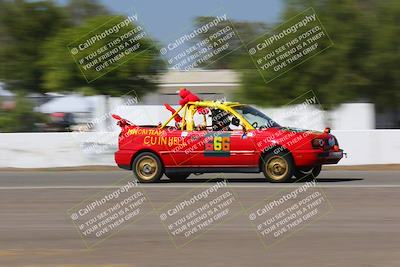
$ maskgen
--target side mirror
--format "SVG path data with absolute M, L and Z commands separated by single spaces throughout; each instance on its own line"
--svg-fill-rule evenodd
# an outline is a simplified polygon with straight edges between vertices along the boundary
M 233 117 L 231 122 L 232 124 L 232 125 L 236 126 L 240 126 L 240 120 L 238 118 L 234 117 Z
M 242 127 L 243 133 L 241 137 L 242 139 L 246 139 L 247 137 L 247 131 L 244 125 L 242 125 Z

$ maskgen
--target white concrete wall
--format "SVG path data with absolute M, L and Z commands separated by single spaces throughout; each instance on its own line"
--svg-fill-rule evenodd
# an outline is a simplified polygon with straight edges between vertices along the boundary
M 49 167 L 78 166 L 93 165 L 115 165 L 113 155 L 117 145 L 117 132 L 115 133 L 7 133 L 0 133 L 0 167 L 38 168 Z M 348 154 L 348 158 L 344 158 L 339 165 L 382 164 L 400 163 L 400 130 L 375 130 L 343 131 L 339 130 L 332 133 L 337 136 L 340 145 Z
M 332 129 L 341 130 L 349 130 L 347 129 L 360 130 L 375 129 L 375 111 L 374 104 L 368 103 L 350 103 L 346 104 L 341 104 L 335 109 L 329 112 L 329 120 Z
M 114 165 L 113 153 L 115 152 L 117 145 L 117 140 L 118 136 L 107 133 L 86 133 L 82 134 L 68 133 L 0 133 L 0 167 L 37 168 L 75 166 L 98 165 Z
M 277 108 L 256 108 L 268 116 L 282 126 L 297 128 L 313 130 L 323 130 L 324 128 L 329 126 L 327 122 L 327 112 L 319 109 L 316 106 L 310 105 L 305 107 L 297 106 L 293 106 Z
M 341 160 L 340 165 L 352 165 L 375 164 L 393 164 L 400 163 L 400 130 L 338 130 L 332 132 L 337 138 L 339 142 L 339 146 L 348 153 L 348 157 Z

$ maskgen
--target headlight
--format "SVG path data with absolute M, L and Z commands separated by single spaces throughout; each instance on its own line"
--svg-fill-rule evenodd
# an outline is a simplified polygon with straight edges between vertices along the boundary
M 333 147 L 335 145 L 335 141 L 334 137 L 331 137 L 328 139 L 328 143 L 329 147 Z
M 312 145 L 313 147 L 318 148 L 323 147 L 325 142 L 324 141 L 323 139 L 317 138 L 312 140 Z

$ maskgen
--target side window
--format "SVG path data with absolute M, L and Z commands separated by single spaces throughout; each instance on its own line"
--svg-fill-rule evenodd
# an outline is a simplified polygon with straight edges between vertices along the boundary
M 200 131 L 201 130 L 206 130 L 207 128 L 207 115 L 199 112 L 199 109 L 197 109 L 193 116 L 193 121 L 194 125 L 193 129 L 196 130 Z
M 235 131 L 239 130 L 243 130 L 243 128 L 240 124 L 238 125 L 233 125 L 231 122 L 230 127 L 231 129 Z M 240 119 L 237 119 L 238 123 L 240 123 L 239 120 Z M 234 116 L 232 114 L 232 120 Z
M 230 117 L 231 117 L 229 113 L 220 109 L 216 109 L 218 108 L 211 110 L 212 130 L 215 131 L 230 131 Z
M 229 112 L 216 108 L 197 108 L 194 113 L 192 119 L 193 117 L 193 125 L 192 129 L 199 131 L 207 130 L 212 131 L 227 131 L 240 130 L 243 128 L 237 122 L 237 125 L 232 124 L 232 121 L 235 117 Z M 187 115 L 190 113 L 189 111 Z
M 229 131 L 238 130 L 242 129 L 240 125 L 237 126 L 232 124 L 232 120 L 234 117 L 231 113 L 217 108 L 211 109 L 211 112 L 208 114 L 207 119 L 207 129 L 214 131 Z

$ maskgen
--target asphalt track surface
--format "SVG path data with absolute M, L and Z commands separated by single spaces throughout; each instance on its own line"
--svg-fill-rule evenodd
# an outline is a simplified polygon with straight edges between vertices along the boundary
M 227 189 L 235 191 L 243 209 L 230 219 L 215 226 L 186 245 L 176 248 L 160 219 L 160 212 L 165 204 L 176 198 L 214 185 L 216 181 L 208 181 L 213 175 L 192 176 L 185 183 L 172 183 L 165 179 L 158 183 L 143 186 L 154 208 L 139 220 L 128 224 L 116 234 L 91 248 L 86 247 L 67 212 L 72 207 L 89 197 L 117 188 L 116 181 L 130 176 L 128 171 L 60 171 L 34 172 L 0 171 L 0 266 L 198 266 L 364 266 L 400 266 L 400 171 L 323 171 L 317 181 L 315 190 L 322 190 L 331 208 L 316 220 L 306 224 L 278 242 L 271 241 L 266 245 L 257 234 L 246 213 L 252 207 L 279 192 L 294 190 L 305 183 L 269 184 L 259 175 L 226 174 L 222 176 L 228 180 Z

